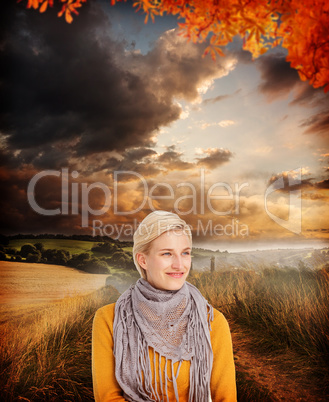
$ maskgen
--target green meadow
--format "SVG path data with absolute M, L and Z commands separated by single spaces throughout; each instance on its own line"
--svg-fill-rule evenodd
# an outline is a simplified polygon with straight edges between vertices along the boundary
M 29 238 L 27 239 L 14 239 L 10 240 L 8 247 L 15 248 L 18 252 L 24 244 L 29 244 L 42 243 L 45 249 L 62 249 L 67 251 L 73 254 L 78 254 L 86 252 L 91 252 L 92 247 L 99 242 L 93 242 L 76 240 L 64 239 L 41 239 Z

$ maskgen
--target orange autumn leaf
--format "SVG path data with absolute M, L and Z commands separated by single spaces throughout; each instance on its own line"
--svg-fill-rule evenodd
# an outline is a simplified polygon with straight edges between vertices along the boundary
M 48 4 L 48 3 L 46 0 L 41 6 L 39 11 L 41 12 L 39 13 L 42 13 L 46 11 Z
M 326 93 L 329 89 L 329 2 L 325 0 L 209 0 L 135 0 L 133 6 L 137 10 L 141 10 L 146 14 L 145 23 L 150 17 L 154 22 L 155 16 L 172 15 L 177 17 L 180 34 L 195 43 L 204 42 L 210 37 L 210 45 L 206 48 L 205 55 L 209 53 L 212 58 L 224 55 L 222 48 L 232 41 L 235 36 L 243 37 L 243 48 L 251 53 L 255 59 L 270 49 L 280 45 L 287 50 L 287 60 L 298 72 L 301 79 L 310 83 L 314 88 L 323 87 Z M 78 14 L 77 10 L 86 0 L 56 0 L 64 5 L 58 16 L 65 15 L 66 22 L 71 23 L 73 19 L 72 13 Z M 41 12 L 45 11 L 50 0 L 27 0 L 27 8 L 38 8 Z M 123 0 L 109 0 L 112 5 Z
M 31 8 L 31 7 L 35 9 L 38 9 L 39 7 L 39 3 L 41 3 L 44 1 L 42 0 L 28 0 L 27 4 L 27 8 Z
M 58 14 L 59 18 L 60 17 L 64 14 L 65 14 L 65 19 L 67 23 L 71 23 L 73 21 L 72 12 L 78 15 L 78 11 L 75 9 L 82 6 L 81 2 L 83 1 L 79 0 L 62 0 L 63 4 L 62 9 Z
M 45 12 L 47 9 L 48 5 L 52 7 L 53 5 L 53 0 L 47 0 L 45 1 L 44 1 L 39 10 L 41 14 L 42 13 Z

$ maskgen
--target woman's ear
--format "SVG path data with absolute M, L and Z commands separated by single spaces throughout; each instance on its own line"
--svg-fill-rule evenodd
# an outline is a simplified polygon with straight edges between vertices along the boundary
M 146 270 L 147 269 L 146 258 L 145 254 L 141 253 L 137 253 L 136 256 L 137 261 L 140 266 L 144 269 Z

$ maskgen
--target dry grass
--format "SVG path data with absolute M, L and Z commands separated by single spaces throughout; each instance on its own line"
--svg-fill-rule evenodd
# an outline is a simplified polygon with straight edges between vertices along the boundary
M 91 329 L 93 316 L 96 310 L 103 305 L 116 301 L 118 293 L 113 287 L 106 287 L 88 296 L 78 296 L 65 299 L 24 320 L 18 325 L 13 322 L 3 324 L 0 328 L 2 341 L 0 351 L 2 400 L 11 401 L 17 400 L 34 401 L 93 401 L 91 377 Z
M 303 377 L 312 383 L 322 395 L 329 393 L 329 274 L 324 270 L 319 271 L 267 268 L 259 272 L 249 271 L 238 271 L 193 273 L 189 281 L 196 285 L 213 306 L 221 310 L 230 321 L 247 337 L 252 340 L 254 351 L 273 359 L 277 358 L 278 364 L 291 371 L 291 378 L 295 376 Z
M 274 370 L 288 369 L 287 386 L 292 382 L 294 375 L 304 378 L 324 395 L 328 391 L 329 375 L 328 363 L 329 359 L 329 274 L 324 270 L 315 272 L 306 270 L 299 271 L 291 269 L 264 269 L 256 273 L 254 271 L 232 270 L 217 272 L 193 272 L 189 278 L 190 282 L 196 285 L 207 299 L 227 316 L 238 336 L 242 333 L 253 347 L 251 354 L 256 361 L 264 359 L 264 370 L 268 369 L 267 362 L 271 361 Z M 92 401 L 91 362 L 91 328 L 94 312 L 101 306 L 115 301 L 119 295 L 113 287 L 106 287 L 86 296 L 67 297 L 40 310 L 9 321 L 0 327 L 2 341 L 0 351 L 2 400 L 9 401 L 19 400 L 32 401 Z M 269 401 L 276 400 L 270 388 L 258 381 L 263 372 L 253 378 L 237 359 L 237 378 L 239 401 Z

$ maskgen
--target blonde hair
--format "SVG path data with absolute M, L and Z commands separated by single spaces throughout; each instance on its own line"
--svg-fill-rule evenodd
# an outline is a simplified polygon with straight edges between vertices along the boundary
M 139 264 L 136 257 L 136 253 L 141 253 L 148 254 L 151 247 L 152 241 L 164 233 L 173 230 L 182 230 L 188 237 L 192 245 L 192 236 L 190 228 L 185 221 L 180 218 L 177 214 L 165 211 L 159 210 L 151 213 L 145 217 L 138 227 L 134 234 L 133 239 L 134 244 L 133 247 L 133 259 L 136 267 L 142 278 L 146 279 L 146 272 Z

